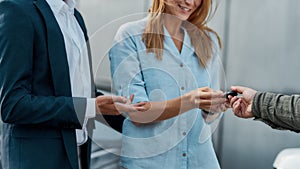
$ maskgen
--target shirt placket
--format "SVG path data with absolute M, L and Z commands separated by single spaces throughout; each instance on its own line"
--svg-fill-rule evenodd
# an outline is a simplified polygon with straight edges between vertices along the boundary
M 187 155 L 188 146 L 187 141 L 188 141 L 187 137 L 188 133 L 187 124 L 187 119 L 185 115 L 184 114 L 180 116 L 179 117 L 179 121 L 180 125 L 179 131 L 180 129 L 180 134 L 182 135 L 183 139 L 181 142 L 181 148 L 179 154 L 180 152 L 179 158 L 180 156 L 180 163 L 181 169 L 187 169 L 187 163 L 188 153 Z M 187 87 L 185 81 L 185 75 L 184 66 L 185 66 L 183 61 L 182 56 L 177 56 L 180 58 L 180 62 L 178 63 L 179 75 L 178 82 L 179 80 L 180 88 L 180 95 L 184 95 L 186 93 L 187 89 Z
M 79 39 L 81 38 L 80 35 L 81 32 L 77 31 L 79 25 L 76 25 L 77 22 L 72 12 L 71 11 L 67 11 L 66 16 L 67 14 L 68 25 L 70 32 L 68 32 L 69 36 L 71 40 L 74 45 L 73 56 L 70 57 L 75 57 L 76 62 L 75 65 L 76 65 L 75 70 L 76 74 L 73 76 L 78 76 L 77 79 L 77 81 L 81 81 L 82 82 L 81 84 L 82 86 L 80 90 L 78 88 L 81 97 L 82 96 L 89 97 L 89 93 L 87 93 L 87 90 L 89 86 L 87 85 L 86 81 L 88 81 L 87 76 L 82 76 L 85 74 L 84 71 L 84 64 L 85 64 L 82 57 L 83 55 L 83 44 L 79 42 L 84 41 L 84 39 Z

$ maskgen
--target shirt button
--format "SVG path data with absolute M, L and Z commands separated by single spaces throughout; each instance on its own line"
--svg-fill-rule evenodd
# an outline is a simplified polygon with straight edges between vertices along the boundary
M 185 157 L 186 157 L 186 153 L 183 153 L 182 156 Z
M 186 134 L 186 132 L 181 133 L 185 136 Z
M 181 86 L 181 90 L 184 90 L 186 88 L 182 87 Z
M 180 67 L 183 67 L 183 63 L 180 63 Z

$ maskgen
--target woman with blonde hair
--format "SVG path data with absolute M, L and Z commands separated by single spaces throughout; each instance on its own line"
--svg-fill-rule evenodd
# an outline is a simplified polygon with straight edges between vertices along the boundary
M 144 19 L 122 25 L 116 34 L 114 44 L 109 53 L 111 64 L 111 69 L 113 81 L 113 88 L 117 95 L 123 95 L 135 94 L 134 103 L 145 102 L 146 111 L 130 113 L 123 125 L 123 134 L 121 166 L 130 169 L 177 169 L 181 168 L 198 169 L 215 169 L 220 168 L 214 151 L 209 132 L 206 128 L 211 123 L 220 118 L 220 114 L 228 108 L 226 100 L 223 96 L 223 92 L 217 91 L 219 87 L 219 75 L 220 63 L 218 59 L 218 55 L 221 44 L 218 34 L 206 25 L 213 10 L 212 0 L 153 0 L 149 15 Z

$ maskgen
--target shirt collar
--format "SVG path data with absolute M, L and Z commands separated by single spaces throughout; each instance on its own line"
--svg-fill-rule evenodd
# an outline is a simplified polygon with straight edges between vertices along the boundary
M 191 40 L 187 31 L 183 26 L 179 27 L 183 30 L 184 34 L 182 49 L 180 54 L 174 43 L 171 36 L 168 31 L 166 27 L 164 26 L 163 25 L 164 33 L 165 37 L 164 46 L 167 50 L 176 55 L 189 56 L 193 54 L 194 52 L 194 48 L 191 42 Z
M 77 3 L 77 1 L 75 0 L 63 0 L 65 1 L 61 0 L 46 0 L 46 1 L 49 5 L 51 9 L 55 15 L 62 11 L 68 11 L 72 13 L 73 15 L 75 8 L 75 7 Z

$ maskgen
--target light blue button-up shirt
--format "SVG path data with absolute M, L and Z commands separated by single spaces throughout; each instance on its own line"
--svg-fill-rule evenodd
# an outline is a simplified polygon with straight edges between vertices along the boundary
M 182 50 L 179 52 L 166 29 L 164 29 L 165 37 L 163 55 L 162 60 L 158 60 L 155 54 L 151 53 L 146 53 L 146 48 L 142 40 L 142 36 L 147 22 L 147 17 L 145 19 L 125 24 L 118 31 L 115 38 L 114 44 L 110 51 L 111 68 L 114 92 L 118 95 L 128 96 L 135 93 L 134 103 L 144 101 L 156 101 L 169 100 L 180 96 L 190 91 L 198 88 L 208 86 L 218 90 L 219 84 L 219 68 L 218 49 L 215 50 L 215 54 L 208 64 L 208 68 L 203 68 L 199 63 L 198 59 L 194 52 L 189 35 L 183 27 L 184 37 Z M 140 126 L 136 126 L 127 118 L 123 125 L 123 134 L 121 165 L 126 168 L 131 169 L 210 169 L 220 169 L 211 140 L 210 134 L 211 128 L 205 122 L 201 114 L 201 109 L 193 109 L 179 116 L 163 121 Z M 215 36 L 213 44 L 217 44 Z

